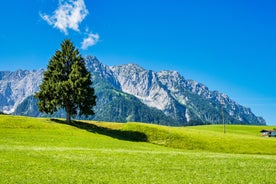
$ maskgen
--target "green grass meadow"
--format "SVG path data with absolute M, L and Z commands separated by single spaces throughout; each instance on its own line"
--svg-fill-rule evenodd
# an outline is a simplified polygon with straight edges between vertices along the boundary
M 276 127 L 240 126 L 227 126 L 227 133 L 223 135 L 223 127 L 218 125 L 191 127 L 171 127 L 134 123 L 121 124 L 117 123 L 91 122 L 75 122 L 71 125 L 67 125 L 61 120 L 0 115 L 0 183 L 196 183 L 276 183 L 276 138 L 261 137 L 259 131 Z

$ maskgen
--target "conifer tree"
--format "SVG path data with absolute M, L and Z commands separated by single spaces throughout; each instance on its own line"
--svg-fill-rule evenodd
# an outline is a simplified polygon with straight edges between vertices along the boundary
M 87 71 L 84 60 L 77 49 L 74 46 L 72 42 L 68 39 L 65 39 L 61 45 L 61 50 L 57 50 L 50 60 L 46 71 L 44 72 L 42 84 L 40 86 L 40 91 L 35 94 L 39 101 L 38 104 L 39 110 L 48 114 L 52 114 L 60 108 L 65 109 L 66 113 L 66 122 L 69 123 L 71 122 L 71 117 L 78 115 L 84 115 L 86 116 L 94 114 L 93 108 L 96 104 L 96 97 L 94 94 L 94 88 L 90 86 L 92 85 L 91 76 L 89 72 Z

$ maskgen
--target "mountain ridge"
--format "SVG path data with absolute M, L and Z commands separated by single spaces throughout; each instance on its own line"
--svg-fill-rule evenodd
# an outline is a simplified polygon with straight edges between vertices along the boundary
M 92 75 L 93 84 L 96 92 L 97 97 L 96 115 L 89 119 L 100 120 L 117 120 L 122 122 L 131 121 L 137 121 L 160 124 L 176 125 L 219 124 L 222 122 L 221 110 L 225 111 L 225 122 L 229 124 L 266 124 L 264 119 L 253 114 L 250 108 L 242 106 L 228 97 L 228 96 L 217 91 L 210 91 L 207 86 L 193 80 L 187 80 L 177 71 L 164 70 L 157 72 L 151 70 L 147 70 L 136 64 L 129 64 L 114 66 L 108 66 L 102 63 L 94 56 L 86 56 L 85 60 L 88 70 Z M 37 112 L 35 101 L 31 98 L 25 100 L 37 91 L 42 80 L 43 69 L 30 71 L 26 70 L 20 70 L 13 72 L 4 71 L 0 73 L 0 111 L 7 113 L 15 112 L 20 115 L 45 116 Z
M 44 70 L 40 69 L 41 70 L 18 70 L 14 72 L 7 71 L 1 72 L 0 73 L 0 109 L 5 113 L 12 113 L 15 109 L 15 107 L 21 103 L 24 99 L 33 94 L 39 89 L 38 87 L 42 80 L 41 79 L 42 74 Z

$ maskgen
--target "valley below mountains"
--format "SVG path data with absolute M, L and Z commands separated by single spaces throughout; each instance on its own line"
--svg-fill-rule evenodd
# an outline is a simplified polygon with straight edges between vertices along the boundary
M 193 80 L 187 80 L 176 71 L 163 71 L 157 72 L 150 70 L 146 70 L 135 64 L 128 64 L 117 66 L 108 66 L 102 63 L 94 56 L 87 56 L 85 59 L 88 70 L 92 75 L 93 85 L 97 98 L 97 104 L 95 107 L 95 115 L 88 117 L 88 119 L 100 121 L 127 122 L 142 122 L 174 126 L 182 126 L 208 124 L 222 124 L 222 109 L 224 113 L 224 120 L 226 124 L 242 124 L 263 125 L 267 124 L 262 117 L 258 117 L 247 107 L 245 107 L 230 99 L 228 96 L 217 91 L 211 91 L 204 85 Z M 44 69 L 30 71 L 26 70 L 10 71 L 0 71 L 0 111 L 10 114 L 39 117 L 49 117 L 50 115 L 39 113 L 37 105 L 37 100 L 33 94 L 38 91 L 41 83 Z M 65 117 L 65 113 L 62 109 L 50 116 L 57 117 Z M 83 117 L 75 117 L 79 119 L 86 119 Z

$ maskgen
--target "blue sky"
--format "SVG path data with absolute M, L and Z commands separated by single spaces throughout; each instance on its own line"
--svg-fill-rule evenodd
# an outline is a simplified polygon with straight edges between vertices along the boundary
M 229 1 L 213 0 L 131 0 L 27 0 L 23 1 L 5 1 L 1 3 L 0 14 L 1 29 L 0 34 L 0 70 L 34 69 L 45 68 L 50 58 L 59 47 L 62 40 L 69 37 L 79 49 L 82 55 L 95 55 L 104 63 L 108 65 L 116 65 L 130 63 L 136 63 L 147 69 L 152 69 L 156 71 L 165 70 L 177 70 L 187 79 L 193 79 L 208 86 L 210 90 L 217 90 L 228 95 L 234 100 L 241 104 L 251 108 L 254 113 L 265 118 L 268 124 L 276 124 L 276 76 L 275 72 L 276 60 L 276 2 L 265 0 L 233 0 Z

